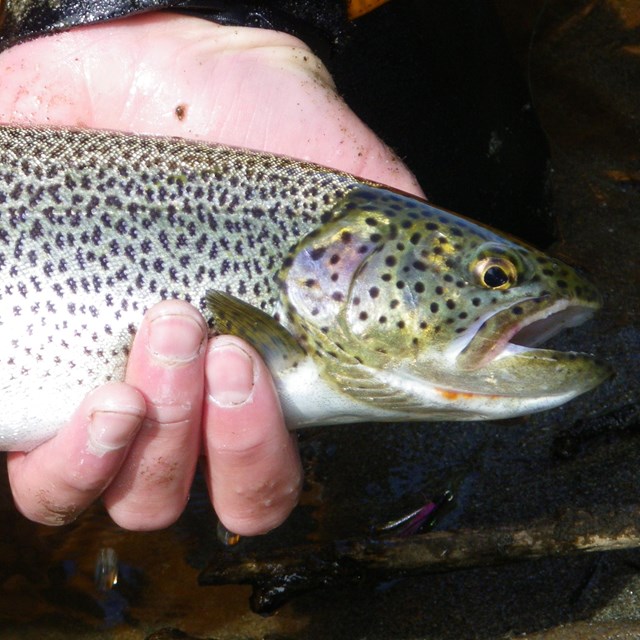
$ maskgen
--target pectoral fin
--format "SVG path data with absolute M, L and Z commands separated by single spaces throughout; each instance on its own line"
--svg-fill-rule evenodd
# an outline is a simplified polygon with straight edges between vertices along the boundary
M 281 371 L 295 366 L 308 355 L 292 334 L 273 318 L 259 309 L 231 295 L 218 291 L 213 290 L 206 293 L 207 307 L 211 314 L 214 331 L 219 334 L 230 334 L 241 338 L 249 342 L 261 355 L 272 372 Z

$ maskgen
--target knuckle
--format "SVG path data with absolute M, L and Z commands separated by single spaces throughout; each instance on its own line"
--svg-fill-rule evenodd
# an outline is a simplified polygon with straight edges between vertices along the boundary
M 147 412 L 146 417 L 143 423 L 145 427 L 157 427 L 179 429 L 189 426 L 193 418 L 193 404 L 189 401 L 182 401 L 159 399 L 150 399 L 147 403 Z

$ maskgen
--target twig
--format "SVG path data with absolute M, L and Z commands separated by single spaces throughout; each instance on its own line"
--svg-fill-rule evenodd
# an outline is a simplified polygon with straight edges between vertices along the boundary
M 553 520 L 533 522 L 525 527 L 500 528 L 489 530 L 438 531 L 406 538 L 363 539 L 349 539 L 326 544 L 310 544 L 282 550 L 264 558 L 253 556 L 237 557 L 238 549 L 219 556 L 201 573 L 199 580 L 201 585 L 250 584 L 254 586 L 250 607 L 258 613 L 270 613 L 295 596 L 314 589 L 359 581 L 366 578 L 377 579 L 441 572 L 555 556 L 563 556 L 589 552 L 619 550 L 640 547 L 640 506 L 635 505 L 622 510 L 604 513 L 571 512 Z

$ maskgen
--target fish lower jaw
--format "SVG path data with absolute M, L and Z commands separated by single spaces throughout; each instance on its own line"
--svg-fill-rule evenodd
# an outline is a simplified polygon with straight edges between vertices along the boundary
M 571 387 L 566 386 L 556 389 L 547 389 L 538 393 L 525 393 L 501 389 L 501 383 L 487 384 L 486 389 L 478 390 L 478 384 L 466 388 L 462 385 L 447 385 L 426 382 L 412 374 L 403 376 L 395 384 L 401 384 L 403 391 L 421 403 L 421 407 L 403 415 L 403 420 L 416 421 L 420 420 L 429 421 L 446 420 L 457 421 L 498 420 L 518 417 L 553 409 L 573 399 L 588 389 L 579 386 Z M 389 372 L 382 372 L 381 377 L 391 382 Z M 522 379 L 520 384 L 523 388 L 527 388 L 528 380 Z M 525 347 L 517 347 L 525 351 Z
M 372 397 L 368 391 L 355 389 L 340 391 L 323 379 L 315 363 L 309 358 L 292 371 L 277 375 L 276 382 L 288 429 L 293 430 L 312 426 L 364 422 L 468 421 L 512 418 L 554 408 L 572 399 L 581 392 L 574 389 L 565 389 L 557 393 L 531 397 L 512 396 L 493 393 L 482 393 L 444 387 L 421 379 L 402 371 L 390 370 L 370 370 L 386 393 L 380 397 Z

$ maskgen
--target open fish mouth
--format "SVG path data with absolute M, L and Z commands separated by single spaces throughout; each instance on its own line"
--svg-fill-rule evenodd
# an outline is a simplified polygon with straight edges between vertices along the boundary
M 592 317 L 599 305 L 590 305 L 582 303 L 572 303 L 569 299 L 554 300 L 550 297 L 536 297 L 508 305 L 482 317 L 456 342 L 456 365 L 462 369 L 471 370 L 487 366 L 494 361 L 517 355 L 521 356 L 536 351 L 543 351 L 535 348 L 565 329 L 579 326 Z M 555 353 L 561 356 L 564 352 L 544 350 L 547 355 Z M 578 355 L 588 357 L 586 353 Z
M 597 386 L 612 375 L 612 367 L 585 353 L 552 350 L 537 347 L 564 329 L 577 326 L 589 319 L 599 307 L 598 301 L 591 302 L 575 301 L 548 296 L 527 299 L 495 309 L 481 317 L 450 345 L 447 355 L 456 372 L 455 376 L 442 377 L 441 386 L 451 391 L 465 394 L 477 400 L 491 398 L 490 409 L 483 408 L 482 415 L 493 416 L 531 413 L 559 405 Z

